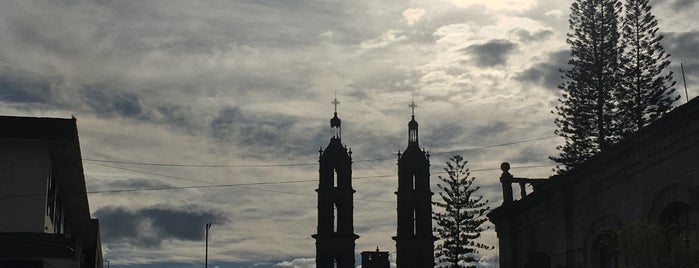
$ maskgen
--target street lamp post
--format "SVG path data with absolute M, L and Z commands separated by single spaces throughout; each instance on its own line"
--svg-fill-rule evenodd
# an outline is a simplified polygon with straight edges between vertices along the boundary
M 206 222 L 205 246 L 205 268 L 208 268 L 208 238 L 209 230 L 212 224 L 212 222 L 208 222 L 207 224 Z

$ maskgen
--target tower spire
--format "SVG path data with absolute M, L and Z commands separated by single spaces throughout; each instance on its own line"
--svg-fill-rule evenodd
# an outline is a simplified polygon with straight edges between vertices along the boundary
M 429 154 L 420 148 L 418 142 L 418 124 L 415 118 L 415 110 L 417 106 L 413 100 L 408 106 L 412 109 L 411 119 L 408 125 L 408 145 L 403 154 L 399 154 L 398 165 L 397 218 L 397 235 L 392 238 L 396 241 L 396 261 L 397 267 L 434 267 L 434 244 L 435 238 L 432 233 L 432 203 L 431 199 L 432 193 L 430 187 Z
M 316 240 L 316 268 L 355 268 L 355 241 L 359 236 L 354 233 L 353 218 L 353 195 L 355 191 L 352 187 L 352 151 L 343 145 L 340 137 L 341 121 L 337 116 L 337 106 L 339 102 L 336 96 L 331 103 L 334 107 L 334 115 L 330 122 L 331 128 L 337 129 L 335 135 L 331 137 L 330 142 L 324 150 L 320 149 L 319 166 L 319 182 L 317 190 L 318 196 L 318 217 L 317 232 L 311 236 Z

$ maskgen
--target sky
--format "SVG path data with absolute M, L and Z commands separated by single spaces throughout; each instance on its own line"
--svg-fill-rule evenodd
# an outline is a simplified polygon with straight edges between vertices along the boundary
M 0 11 L 0 115 L 77 118 L 91 216 L 100 219 L 104 255 L 112 267 L 203 267 L 205 226 L 212 221 L 209 240 L 210 267 L 312 267 L 316 247 L 311 236 L 316 230 L 317 149 L 326 146 L 333 133 L 329 126 L 335 95 L 340 103 L 337 113 L 342 120 L 343 143 L 353 150 L 354 224 L 358 236 L 356 254 L 378 247 L 394 254 L 396 169 L 396 153 L 406 148 L 411 100 L 418 104 L 415 113 L 420 126 L 420 144 L 431 153 L 432 188 L 434 192 L 446 160 L 455 153 L 463 155 L 491 208 L 500 205 L 499 163 L 509 161 L 516 177 L 545 178 L 553 173 L 550 159 L 563 140 L 554 136 L 553 111 L 559 97 L 560 68 L 565 68 L 570 53 L 566 40 L 570 0 L 403 0 L 191 1 L 180 0 L 124 1 L 47 0 L 43 1 L 3 1 Z M 699 41 L 698 4 L 691 0 L 652 0 L 653 10 L 658 19 L 664 47 L 673 61 L 667 70 L 675 72 L 679 92 L 684 93 L 679 62 L 684 64 L 689 98 L 699 95 Z M 481 251 L 483 267 L 496 267 L 496 249 Z M 492 226 L 483 235 L 481 242 L 498 246 Z

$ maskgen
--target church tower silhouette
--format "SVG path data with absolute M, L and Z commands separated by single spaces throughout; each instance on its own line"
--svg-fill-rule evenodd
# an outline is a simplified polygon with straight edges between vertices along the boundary
M 415 120 L 414 110 L 417 106 L 413 102 L 408 106 L 412 108 L 412 118 L 408 125 L 408 145 L 403 154 L 398 153 L 398 177 L 397 206 L 397 235 L 392 238 L 396 241 L 396 265 L 400 268 L 417 267 L 421 268 L 434 267 L 434 243 L 436 239 L 432 232 L 432 203 L 431 198 L 433 194 L 430 189 L 429 154 L 419 147 L 418 136 L 418 124 Z
M 330 121 L 331 128 L 335 129 L 335 133 L 331 138 L 326 150 L 320 149 L 319 166 L 319 185 L 317 190 L 318 196 L 318 216 L 317 233 L 311 236 L 316 240 L 316 268 L 355 268 L 355 240 L 360 237 L 354 233 L 353 220 L 353 195 L 355 191 L 352 187 L 352 170 L 351 149 L 349 150 L 341 143 L 341 121 L 337 116 L 337 107 L 339 103 L 336 98 L 332 103 L 335 107 L 334 117 Z

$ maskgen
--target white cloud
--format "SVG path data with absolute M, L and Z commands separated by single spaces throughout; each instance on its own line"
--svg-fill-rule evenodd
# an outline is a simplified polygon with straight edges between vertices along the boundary
M 413 26 L 421 20 L 425 14 L 425 9 L 419 8 L 411 8 L 404 10 L 402 14 L 404 19 L 409 26 Z
M 313 258 L 299 258 L 301 259 L 296 259 L 289 261 L 285 261 L 275 264 L 275 267 L 280 267 L 301 268 L 315 268 L 315 259 Z
M 522 11 L 529 8 L 533 7 L 538 2 L 535 0 L 448 0 L 453 4 L 458 7 L 465 8 L 476 6 L 483 6 L 490 10 L 497 11 L 505 10 L 510 11 Z
M 397 30 L 388 30 L 376 38 L 365 41 L 360 44 L 361 48 L 366 49 L 371 49 L 382 48 L 387 47 L 393 44 L 405 41 L 408 39 L 401 31 Z

